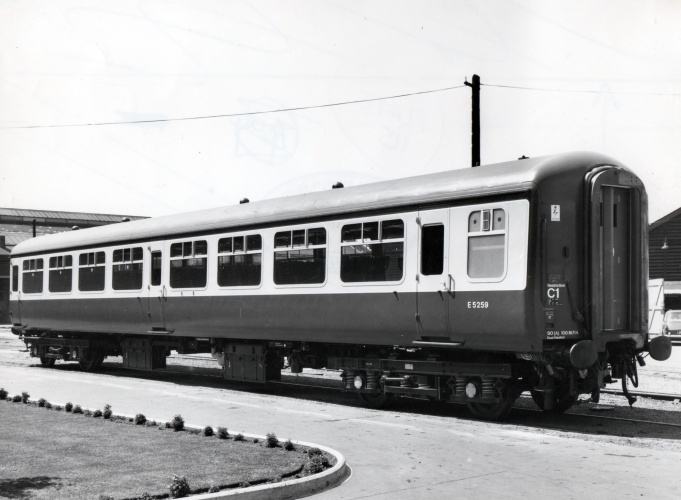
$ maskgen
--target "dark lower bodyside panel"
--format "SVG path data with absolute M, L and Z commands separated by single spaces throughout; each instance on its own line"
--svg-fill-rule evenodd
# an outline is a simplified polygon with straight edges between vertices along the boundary
M 53 331 L 145 335 L 153 331 L 180 337 L 200 337 L 379 345 L 406 345 L 421 340 L 416 318 L 416 297 L 414 293 L 335 294 L 185 297 L 161 299 L 156 297 L 22 301 L 22 324 L 30 331 L 48 330 Z M 463 343 L 463 348 L 509 351 L 529 351 L 534 345 L 541 349 L 540 331 L 531 327 L 531 315 L 527 310 L 525 292 L 521 291 L 507 292 L 457 292 L 455 297 L 448 298 L 450 340 Z

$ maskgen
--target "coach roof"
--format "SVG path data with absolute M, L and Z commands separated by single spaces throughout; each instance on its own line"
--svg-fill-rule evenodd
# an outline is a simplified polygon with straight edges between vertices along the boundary
M 156 239 L 167 236 L 235 229 L 240 227 L 372 210 L 376 210 L 486 195 L 511 193 L 532 189 L 543 178 L 567 169 L 587 170 L 596 165 L 618 165 L 612 158 L 593 153 L 579 152 L 541 157 L 457 170 L 311 193 L 135 221 L 43 236 L 24 241 L 14 248 L 12 256 L 58 251 L 79 247 L 103 246 L 116 243 Z

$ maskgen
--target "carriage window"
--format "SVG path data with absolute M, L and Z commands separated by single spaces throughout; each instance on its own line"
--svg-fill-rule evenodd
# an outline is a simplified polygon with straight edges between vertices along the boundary
M 23 266 L 22 289 L 23 293 L 42 293 L 43 289 L 43 259 L 29 259 L 23 261 Z
M 13 264 L 12 269 L 12 292 L 18 292 L 19 271 L 19 267 Z
M 171 249 L 170 272 L 170 286 L 173 288 L 204 288 L 207 283 L 207 242 L 203 240 L 171 244 Z
M 402 220 L 389 220 L 385 221 L 368 222 L 343 226 L 341 233 L 342 244 L 341 251 L 341 280 L 346 283 L 365 282 L 381 282 L 400 281 L 403 275 L 404 237 L 404 224 Z
M 80 291 L 103 291 L 105 287 L 105 267 L 106 261 L 104 252 L 91 252 L 79 254 L 78 286 Z
M 274 243 L 276 248 L 281 250 L 274 252 L 274 283 L 278 285 L 317 284 L 325 282 L 326 262 L 326 228 L 313 228 L 279 232 L 275 234 Z
M 218 240 L 218 285 L 225 287 L 259 286 L 261 282 L 262 258 L 262 239 L 260 235 L 248 235 L 224 238 Z
M 439 275 L 443 273 L 444 263 L 444 225 L 439 224 L 435 225 L 430 225 L 422 227 L 421 258 L 421 273 L 424 275 Z
M 161 285 L 162 275 L 162 251 L 152 251 L 151 254 L 151 268 L 150 285 L 155 286 Z
M 49 258 L 49 283 L 48 288 L 51 293 L 64 292 L 70 292 L 72 288 L 72 256 L 68 255 L 63 256 L 57 256 Z
M 138 290 L 142 288 L 143 270 L 143 251 L 142 247 L 135 247 L 133 248 L 117 249 L 113 251 L 112 282 L 112 286 L 114 290 Z
M 468 251 L 468 277 L 475 279 L 491 279 L 500 278 L 504 275 L 506 263 L 506 213 L 502 208 L 492 210 L 479 210 L 472 212 L 469 216 Z

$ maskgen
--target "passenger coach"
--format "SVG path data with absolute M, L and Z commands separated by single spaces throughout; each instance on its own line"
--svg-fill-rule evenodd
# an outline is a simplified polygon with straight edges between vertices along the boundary
M 527 390 L 542 409 L 559 413 L 570 407 L 583 392 L 597 400 L 600 388 L 616 379 L 637 381 L 636 367 L 648 350 L 655 359 L 667 359 L 672 349 L 667 337 L 649 341 L 647 319 L 647 198 L 641 179 L 612 159 L 591 153 L 571 153 L 440 173 L 44 236 L 18 244 L 11 256 L 11 311 L 14 334 L 22 335 L 32 355 L 49 367 L 57 360 L 78 361 L 84 370 L 96 370 L 107 355 L 122 355 L 126 368 L 161 369 L 169 352 L 210 352 L 219 361 L 226 379 L 264 382 L 279 379 L 285 357 L 295 373 L 306 367 L 327 367 L 342 370 L 341 390 L 357 393 L 368 405 L 381 406 L 395 394 L 466 403 L 478 418 L 503 419 L 520 393 Z

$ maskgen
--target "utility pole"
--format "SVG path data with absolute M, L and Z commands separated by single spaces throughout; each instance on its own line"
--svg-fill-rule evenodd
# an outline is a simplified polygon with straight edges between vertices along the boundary
M 480 77 L 475 73 L 472 78 L 472 83 L 465 81 L 465 85 L 472 88 L 472 112 L 471 116 L 472 124 L 472 130 L 471 134 L 472 144 L 472 152 L 471 161 L 473 167 L 480 166 L 481 161 L 480 154 Z

